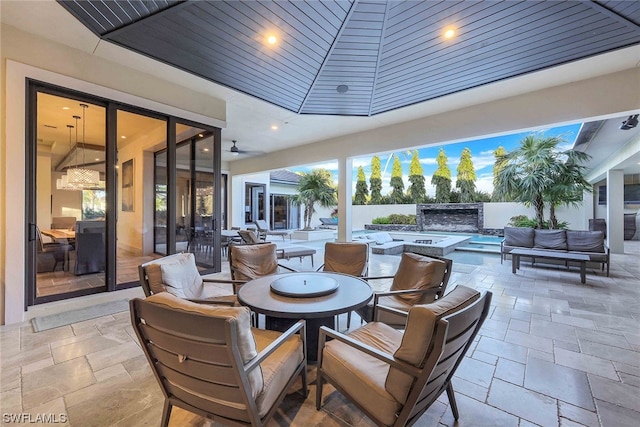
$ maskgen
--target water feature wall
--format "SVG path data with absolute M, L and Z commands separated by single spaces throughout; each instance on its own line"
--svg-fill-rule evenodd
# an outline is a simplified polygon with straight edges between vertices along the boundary
M 450 204 L 418 204 L 416 207 L 416 214 L 417 230 L 422 231 L 465 232 L 470 233 L 478 233 L 483 231 L 484 219 L 484 211 L 482 203 L 452 203 Z

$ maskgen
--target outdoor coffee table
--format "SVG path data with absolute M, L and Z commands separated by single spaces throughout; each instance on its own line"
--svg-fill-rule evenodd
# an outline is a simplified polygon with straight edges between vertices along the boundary
M 580 273 L 581 283 L 585 285 L 586 279 L 586 264 L 590 259 L 589 255 L 561 252 L 554 252 L 542 250 L 530 249 L 515 249 L 510 252 L 512 259 L 512 273 L 516 275 L 516 270 L 520 268 L 520 260 L 521 256 L 525 256 L 535 258 L 570 261 L 575 261 L 580 263 Z
M 239 302 L 254 311 L 265 315 L 265 325 L 267 329 L 283 331 L 300 319 L 305 319 L 307 323 L 306 330 L 309 362 L 315 362 L 317 358 L 318 335 L 320 326 L 335 328 L 335 316 L 339 314 L 349 312 L 366 305 L 374 295 L 372 289 L 366 281 L 355 277 L 338 273 L 322 272 L 301 272 L 280 274 L 262 277 L 248 282 L 240 287 L 237 297 Z

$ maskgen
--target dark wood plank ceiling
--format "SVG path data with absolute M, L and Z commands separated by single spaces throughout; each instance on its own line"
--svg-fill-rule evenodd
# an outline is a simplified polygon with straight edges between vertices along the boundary
M 502 80 L 640 43 L 640 1 L 388 1 L 376 0 L 276 1 L 196 1 L 148 0 L 144 1 L 70 0 L 58 2 L 101 38 L 215 82 L 301 114 L 369 116 Z M 444 30 L 452 27 L 457 35 L 449 40 L 443 37 Z M 264 41 L 271 33 L 279 39 L 273 48 Z

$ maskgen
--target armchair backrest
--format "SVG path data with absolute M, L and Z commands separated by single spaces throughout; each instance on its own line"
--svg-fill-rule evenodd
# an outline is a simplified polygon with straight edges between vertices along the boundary
M 414 306 L 409 311 L 406 328 L 400 346 L 394 354 L 395 358 L 410 364 L 419 369 L 417 376 L 413 377 L 395 368 L 390 368 L 385 385 L 388 392 L 404 405 L 399 415 L 398 425 L 404 425 L 422 414 L 438 397 L 446 388 L 489 312 L 492 293 L 488 292 L 481 293 L 473 289 L 459 285 L 451 292 L 434 303 Z
M 277 273 L 278 269 L 278 262 L 276 250 L 276 245 L 273 243 L 257 243 L 259 244 L 236 245 L 231 245 L 229 249 L 229 256 L 228 254 L 231 276 L 232 280 L 252 280 L 256 278 Z
M 367 275 L 368 267 L 369 250 L 367 243 L 349 243 L 327 242 L 325 246 L 323 271 L 336 272 L 361 277 Z
M 433 256 L 425 256 L 413 253 L 406 252 L 402 254 L 401 261 L 393 280 L 390 290 L 425 289 L 438 289 L 437 293 L 397 295 L 397 297 L 404 301 L 410 305 L 430 303 L 444 294 L 451 274 L 452 264 L 452 260 Z
M 155 376 L 166 397 L 171 404 L 200 413 L 211 414 L 224 424 L 243 424 L 256 423 L 259 418 L 255 400 L 264 388 L 261 366 L 247 372 L 243 366 L 257 355 L 256 343 L 251 328 L 250 310 L 245 307 L 228 307 L 193 303 L 163 292 L 144 299 L 134 299 L 130 301 L 131 321 L 139 341 Z
M 203 281 L 195 262 L 195 256 L 191 253 L 178 253 L 147 262 L 139 266 L 139 272 L 140 282 L 144 292 L 147 297 L 164 292 L 167 292 L 180 298 L 191 299 L 198 299 L 203 297 Z

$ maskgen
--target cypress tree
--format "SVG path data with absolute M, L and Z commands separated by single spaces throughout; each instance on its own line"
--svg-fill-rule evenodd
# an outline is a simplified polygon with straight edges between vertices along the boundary
M 460 203 L 469 203 L 475 201 L 475 197 L 476 187 L 475 188 L 476 175 L 471 156 L 471 150 L 465 147 L 461 153 L 460 162 L 457 169 L 457 177 L 456 186 L 460 191 Z
M 390 195 L 390 202 L 393 204 L 400 204 L 404 202 L 404 183 L 402 177 L 402 166 L 398 156 L 394 156 L 394 160 L 392 169 L 392 173 L 390 183 L 392 189 Z
M 353 205 L 365 205 L 367 202 L 367 197 L 369 193 L 368 186 L 367 186 L 365 173 L 362 166 L 359 166 L 357 176 L 356 189 L 353 201 Z
M 371 163 L 371 172 L 370 181 L 371 195 L 370 204 L 381 204 L 382 198 L 381 190 L 382 190 L 381 168 L 381 164 L 379 156 L 373 156 Z
M 443 148 L 441 148 L 437 157 L 437 161 L 438 167 L 432 177 L 431 184 L 436 187 L 435 200 L 436 203 L 449 203 L 451 200 L 451 172 L 447 164 L 447 157 Z
M 419 160 L 418 151 L 414 150 L 410 166 L 409 178 L 410 184 L 408 191 L 412 203 L 423 203 L 426 199 L 426 194 L 424 172 Z
M 494 189 L 491 197 L 491 201 L 496 202 L 500 202 L 509 201 L 508 197 L 500 191 L 500 187 L 498 184 L 498 177 L 501 171 L 504 167 L 505 161 L 505 157 L 507 153 L 503 146 L 499 146 L 493 153 L 495 160 L 493 170 L 493 185 Z

